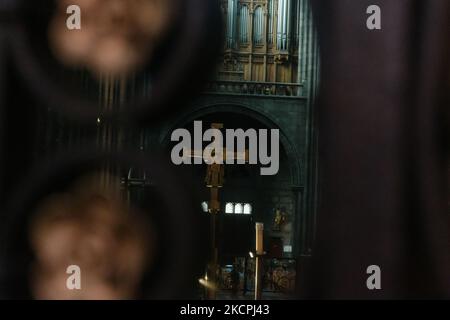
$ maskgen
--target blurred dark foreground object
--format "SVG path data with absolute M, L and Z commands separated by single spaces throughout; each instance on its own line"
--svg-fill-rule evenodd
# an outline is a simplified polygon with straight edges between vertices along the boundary
M 450 0 L 395 0 L 361 1 L 349 0 L 330 1 L 316 0 L 312 2 L 322 50 L 322 85 L 319 100 L 321 177 L 321 208 L 318 216 L 316 246 L 313 257 L 313 271 L 304 275 L 309 285 L 303 284 L 303 296 L 310 298 L 450 298 L 450 250 L 449 233 L 450 217 L 448 208 L 449 88 Z M 366 29 L 366 8 L 375 3 L 381 8 L 382 29 L 373 31 Z M 365 284 L 369 276 L 366 272 L 369 265 L 378 265 L 381 269 L 381 290 L 369 290 Z
M 115 77 L 124 76 L 128 73 L 139 70 L 151 57 L 155 48 L 168 31 L 174 19 L 173 15 L 177 12 L 173 8 L 180 5 L 177 1 L 171 0 L 110 0 L 106 2 L 98 0 L 56 0 L 57 8 L 49 28 L 49 40 L 56 57 L 63 63 L 69 65 L 86 67 L 100 78 L 102 74 L 108 74 Z M 83 26 L 78 30 L 72 30 L 65 27 L 67 16 L 67 9 L 72 5 L 77 5 L 83 13 Z
M 110 1 L 90 0 L 45 0 L 35 1 L 9 0 L 5 9 L 10 18 L 1 22 L 5 32 L 6 46 L 12 49 L 12 64 L 36 97 L 47 106 L 67 116 L 70 120 L 84 124 L 90 124 L 101 115 L 102 119 L 149 125 L 185 107 L 190 99 L 196 96 L 214 69 L 222 38 L 222 23 L 218 2 L 206 0 L 114 0 Z M 106 106 L 99 104 L 97 87 L 112 79 L 122 86 L 121 103 L 116 105 L 111 102 Z M 66 22 L 69 16 L 66 11 L 69 5 L 79 5 L 81 12 L 81 29 L 68 29 Z M 125 90 L 132 86 L 133 90 L 134 94 Z
M 30 287 L 34 299 L 80 299 L 84 300 L 113 299 L 129 299 L 136 298 L 146 269 L 152 264 L 153 248 L 157 243 L 157 239 L 145 214 L 134 212 L 121 194 L 121 180 L 112 176 L 107 179 L 114 182 L 105 186 L 101 184 L 103 174 L 99 173 L 90 177 L 82 178 L 76 189 L 51 195 L 43 200 L 29 226 L 29 241 L 35 260 L 31 266 Z M 80 269 L 80 280 L 77 285 L 79 290 L 67 290 L 67 280 L 68 276 L 66 270 L 70 265 Z
M 199 213 L 198 198 L 191 180 L 171 166 L 168 159 L 162 156 L 128 152 L 121 154 L 101 153 L 88 149 L 45 159 L 35 167 L 12 196 L 6 209 L 5 220 L 0 227 L 0 299 L 186 299 L 196 297 L 198 280 L 204 273 L 207 257 L 209 239 L 207 219 Z M 64 287 L 69 276 L 66 271 L 71 264 L 81 267 L 81 291 L 70 292 Z M 142 180 L 134 178 L 135 173 L 140 173 L 149 179 Z M 109 172 L 104 168 L 116 168 Z

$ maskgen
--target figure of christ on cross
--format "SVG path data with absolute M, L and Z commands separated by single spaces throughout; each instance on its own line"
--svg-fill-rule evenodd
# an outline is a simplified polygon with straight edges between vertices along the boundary
M 207 165 L 207 170 L 205 180 L 206 185 L 210 190 L 210 199 L 208 205 L 208 211 L 211 215 L 211 240 L 212 260 L 207 269 L 208 277 L 213 284 L 212 289 L 208 289 L 208 299 L 216 299 L 216 292 L 217 276 L 219 268 L 218 263 L 218 249 L 216 231 L 218 228 L 218 221 L 217 216 L 220 211 L 219 188 L 222 188 L 224 184 L 224 167 L 228 159 L 240 160 L 240 162 L 249 163 L 249 155 L 248 150 L 241 152 L 237 152 L 223 148 L 222 155 L 217 155 L 213 152 L 209 157 L 205 157 L 203 150 L 187 150 L 188 156 L 192 158 L 202 158 Z M 211 126 L 212 129 L 223 129 L 223 124 L 219 123 L 213 123 Z M 217 156 L 222 157 L 223 161 L 219 163 L 214 162 Z

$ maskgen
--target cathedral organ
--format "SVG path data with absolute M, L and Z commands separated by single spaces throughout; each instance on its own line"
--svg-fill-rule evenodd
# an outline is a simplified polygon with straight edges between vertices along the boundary
M 308 7 L 307 1 L 303 0 L 298 1 L 286 0 L 220 0 L 221 7 L 226 31 L 223 59 L 223 63 L 219 68 L 217 77 L 221 80 L 284 83 L 301 83 L 305 81 L 304 73 L 306 66 L 301 60 L 310 57 L 312 47 L 310 43 L 314 32 L 311 23 L 312 19 Z

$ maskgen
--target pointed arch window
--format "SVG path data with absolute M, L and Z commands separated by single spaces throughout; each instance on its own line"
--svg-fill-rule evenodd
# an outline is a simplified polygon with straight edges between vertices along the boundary
M 249 203 L 235 203 L 227 202 L 225 206 L 225 213 L 228 214 L 244 215 L 248 215 L 252 214 L 252 205 Z
M 247 214 L 248 215 L 252 213 L 252 208 L 251 204 L 247 203 L 245 204 L 244 205 L 243 214 Z
M 225 207 L 225 213 L 229 214 L 233 214 L 234 212 L 234 204 L 232 203 L 227 203 Z

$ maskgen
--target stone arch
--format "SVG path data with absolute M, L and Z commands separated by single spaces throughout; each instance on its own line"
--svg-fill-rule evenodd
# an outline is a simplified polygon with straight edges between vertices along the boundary
M 197 108 L 189 112 L 184 114 L 168 125 L 160 137 L 160 143 L 163 145 L 168 145 L 170 141 L 171 132 L 177 128 L 183 127 L 186 123 L 193 122 L 194 120 L 210 114 L 223 112 L 228 113 L 233 113 L 242 114 L 254 119 L 270 129 L 279 129 L 280 133 L 280 142 L 286 154 L 288 160 L 290 173 L 291 173 L 291 183 L 293 187 L 297 187 L 301 185 L 301 167 L 300 158 L 296 149 L 291 140 L 277 124 L 276 120 L 272 118 L 269 114 L 246 105 L 233 103 L 215 103 L 217 104 L 205 105 Z

